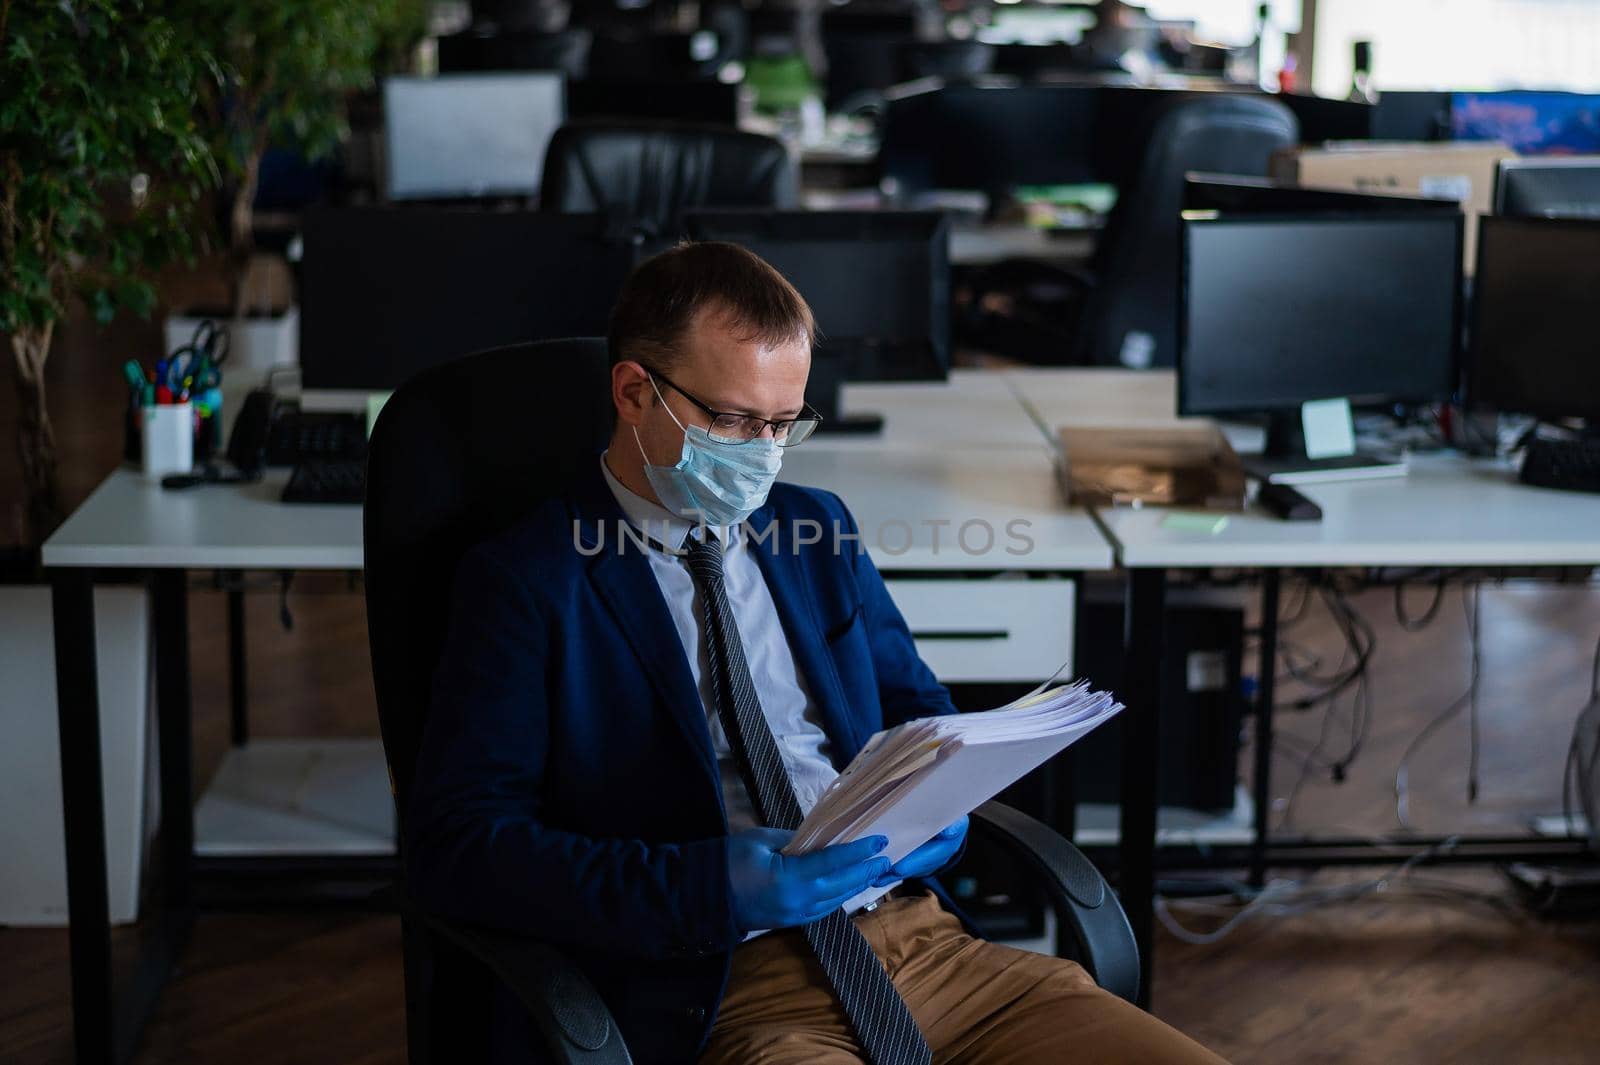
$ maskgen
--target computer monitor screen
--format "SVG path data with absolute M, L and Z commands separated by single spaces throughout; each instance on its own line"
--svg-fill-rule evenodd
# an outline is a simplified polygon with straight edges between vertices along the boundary
M 1594 311 L 1595 294 L 1600 291 L 1600 221 L 1484 217 L 1480 227 L 1468 377 L 1468 400 L 1473 406 L 1552 419 L 1583 418 L 1600 425 L 1600 335 Z
M 852 380 L 943 379 L 948 368 L 950 352 L 950 280 L 947 221 L 940 212 L 820 211 L 693 211 L 686 216 L 686 229 L 691 239 L 728 241 L 747 247 L 783 273 L 813 308 L 820 334 L 818 352 L 846 354 Z
M 539 189 L 548 141 L 564 120 L 564 78 L 553 72 L 443 74 L 437 77 L 391 77 L 384 82 L 387 194 L 392 200 L 533 194 Z
M 1186 215 L 1179 365 L 1179 410 L 1185 414 L 1283 412 L 1313 400 L 1344 397 L 1356 402 L 1441 400 L 1454 394 L 1456 384 L 1461 278 L 1461 216 L 1339 215 L 1325 217 Z
M 1365 192 L 1305 187 L 1240 176 L 1193 173 L 1186 176 L 1183 204 L 1186 210 L 1210 210 L 1241 214 L 1322 212 L 1395 213 L 1437 213 L 1448 216 L 1460 215 L 1462 207 L 1455 201 L 1395 193 Z
M 1084 183 L 1097 180 L 1093 163 L 1098 91 L 1092 87 L 1030 85 L 1014 86 L 959 85 L 889 99 L 879 157 L 881 172 L 908 192 L 936 189 L 972 189 L 1003 194 L 1016 186 Z
M 1301 142 L 1305 144 L 1320 144 L 1328 141 L 1367 140 L 1373 136 L 1374 106 L 1364 102 L 1334 99 L 1313 95 L 1294 93 L 1283 93 L 1273 97 L 1287 106 L 1295 114 L 1300 126 Z
M 605 335 L 611 306 L 633 261 L 631 247 L 601 240 L 602 222 L 597 217 L 533 212 L 500 212 L 413 206 L 402 208 L 347 208 L 312 211 L 305 217 L 300 292 L 301 310 L 300 359 L 305 389 L 369 392 L 393 389 L 421 369 L 473 351 L 522 341 Z
M 663 82 L 576 80 L 568 84 L 567 106 L 570 117 L 577 119 L 600 118 L 622 118 L 667 119 L 733 126 L 739 121 L 739 85 L 713 81 L 687 81 Z
M 1582 93 L 1547 91 L 1454 92 L 1450 102 L 1451 134 L 1455 140 L 1500 142 L 1522 155 L 1600 153 L 1600 96 Z
M 1499 163 L 1495 197 L 1495 214 L 1532 217 L 1600 218 L 1600 155 L 1582 156 L 1504 159 Z
M 1450 140 L 1453 134 L 1452 96 L 1449 92 L 1385 91 L 1381 93 L 1372 115 L 1371 137 L 1376 140 L 1433 142 Z
M 949 367 L 951 314 L 948 221 L 940 212 L 822 211 L 692 211 L 684 220 L 691 239 L 727 241 L 745 246 L 781 271 L 807 300 L 817 320 L 818 334 L 806 399 L 825 416 L 824 431 L 871 430 L 881 422 L 873 416 L 845 420 L 839 409 L 839 389 L 845 380 L 943 380 Z

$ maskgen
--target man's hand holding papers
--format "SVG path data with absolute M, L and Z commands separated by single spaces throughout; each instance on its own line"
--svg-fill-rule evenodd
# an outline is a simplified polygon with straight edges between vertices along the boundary
M 986 801 L 1124 708 L 1108 693 L 1090 691 L 1085 681 L 1037 692 L 995 710 L 918 719 L 875 734 L 817 802 L 783 852 L 801 854 L 875 834 L 889 839 L 881 854 L 897 864 Z M 884 885 L 897 878 L 882 877 Z

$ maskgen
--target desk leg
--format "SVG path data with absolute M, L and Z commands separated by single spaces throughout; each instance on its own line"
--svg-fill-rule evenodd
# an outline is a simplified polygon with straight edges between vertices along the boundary
M 156 674 L 160 747 L 162 827 L 162 859 L 166 899 L 171 906 L 185 910 L 191 902 L 194 830 L 192 780 L 191 693 L 190 687 L 187 571 L 162 569 L 152 576 L 156 649 Z
M 1157 813 L 1159 794 L 1158 760 L 1161 662 L 1163 656 L 1166 572 L 1160 569 L 1132 569 L 1128 575 L 1125 640 L 1125 672 L 1120 694 L 1126 709 L 1122 715 L 1124 735 L 1120 819 L 1120 896 L 1135 935 L 1141 967 L 1138 1005 L 1149 1008 L 1151 994 Z
M 1260 649 L 1255 717 L 1253 786 L 1254 804 L 1254 837 L 1252 842 L 1249 883 L 1258 889 L 1265 884 L 1268 841 L 1271 811 L 1270 772 L 1272 754 L 1278 619 L 1280 600 L 1280 570 L 1268 569 L 1263 574 L 1261 592 Z
M 245 604 L 242 574 L 236 574 L 234 583 L 227 588 L 227 622 L 229 646 L 231 729 L 232 744 L 237 747 L 248 743 L 247 670 Z
M 113 1002 L 110 929 L 92 573 L 85 569 L 52 570 L 51 579 L 68 899 L 74 1053 L 78 1063 L 113 1062 Z

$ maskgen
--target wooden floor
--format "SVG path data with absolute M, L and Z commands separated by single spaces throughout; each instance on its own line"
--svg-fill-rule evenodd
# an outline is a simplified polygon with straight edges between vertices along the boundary
M 1542 923 L 1462 896 L 1441 902 L 1439 883 L 1509 899 L 1494 871 L 1447 873 L 1427 868 L 1428 893 L 1416 877 L 1399 877 L 1360 900 L 1246 922 L 1215 945 L 1193 946 L 1160 934 L 1154 992 L 1157 1013 L 1238 1063 L 1556 1063 L 1600 1061 L 1600 925 Z M 266 914 L 203 916 L 179 974 L 163 998 L 138 1059 L 143 1065 L 402 1062 L 404 1030 L 397 923 L 388 916 Z M 1467 723 L 1454 718 L 1412 759 L 1412 821 L 1429 833 L 1520 830 L 1529 814 L 1559 811 L 1561 768 L 1571 724 L 1587 693 L 1589 660 L 1600 632 L 1600 595 L 1591 588 L 1506 587 L 1485 589 L 1482 598 L 1481 790 L 1476 804 L 1466 803 Z M 1348 711 L 1280 714 L 1283 750 L 1274 767 L 1275 816 L 1299 833 L 1382 836 L 1397 829 L 1392 779 L 1401 753 L 1421 727 L 1462 693 L 1469 670 L 1461 600 L 1453 591 L 1432 627 L 1414 635 L 1399 629 L 1389 592 L 1370 591 L 1354 600 L 1379 633 L 1373 668 L 1374 712 L 1366 743 L 1342 785 L 1315 771 L 1288 803 L 1308 750 L 1329 725 L 1325 752 L 1342 749 Z M 266 585 L 249 596 L 252 722 L 257 736 L 356 736 L 376 734 L 360 597 L 333 576 L 299 578 L 291 595 L 294 631 L 278 627 L 276 589 Z M 64 932 L 0 929 L 0 1063 L 44 1065 L 71 1060 Z M 192 605 L 197 784 L 209 778 L 227 742 L 222 595 L 197 588 Z M 60 426 L 70 465 L 68 496 L 81 498 L 116 457 L 92 411 L 118 410 L 113 364 L 102 367 L 106 381 L 65 400 Z M 1315 606 L 1285 637 L 1332 668 L 1340 640 Z M 1310 888 L 1359 883 L 1385 871 L 1361 870 L 1307 876 Z M 61 365 L 62 391 L 92 364 L 69 349 Z M 150 343 L 149 329 L 132 325 L 122 334 L 132 347 Z M 1214 927 L 1219 919 L 1184 911 L 1180 919 L 1196 929 Z M 9 429 L 8 396 L 0 400 L 0 429 Z M 0 486 L 16 484 L 0 460 Z

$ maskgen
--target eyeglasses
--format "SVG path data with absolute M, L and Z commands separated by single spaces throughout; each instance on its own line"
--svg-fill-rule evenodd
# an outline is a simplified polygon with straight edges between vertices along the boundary
M 770 425 L 774 442 L 781 447 L 793 447 L 807 439 L 817 428 L 823 418 L 809 404 L 805 404 L 802 414 L 794 418 L 773 420 L 750 415 L 716 411 L 657 371 L 647 370 L 653 378 L 665 384 L 687 399 L 710 418 L 709 437 L 719 444 L 741 445 L 759 437 Z

